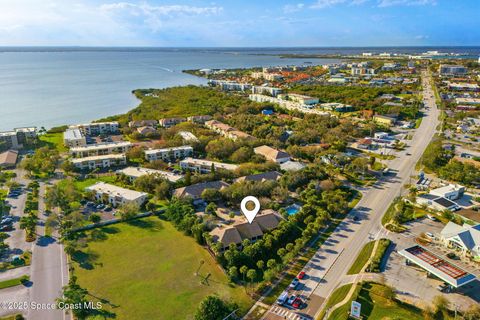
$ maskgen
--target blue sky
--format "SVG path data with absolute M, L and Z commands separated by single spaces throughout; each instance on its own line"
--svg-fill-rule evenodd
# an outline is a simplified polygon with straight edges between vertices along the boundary
M 439 45 L 464 46 L 480 45 L 480 0 L 312 0 L 308 1 L 264 0 L 186 1 L 178 0 L 168 1 L 146 0 L 142 1 L 68 0 L 0 0 L 0 46 L 30 45 L 105 46 L 278 46 L 417 46 Z

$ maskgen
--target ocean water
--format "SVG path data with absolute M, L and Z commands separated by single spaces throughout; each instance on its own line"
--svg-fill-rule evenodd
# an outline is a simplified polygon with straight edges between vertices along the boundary
M 48 127 L 89 121 L 112 115 L 123 113 L 137 106 L 139 102 L 130 92 L 139 88 L 160 88 L 192 84 L 199 85 L 207 83 L 204 79 L 180 72 L 186 69 L 211 68 L 233 68 L 292 64 L 300 65 L 307 61 L 317 64 L 336 62 L 336 59 L 282 59 L 277 54 L 357 54 L 363 52 L 383 52 L 420 53 L 429 50 L 451 53 L 462 53 L 475 57 L 480 53 L 480 47 L 389 47 L 381 48 L 377 47 L 310 48 L 143 48 L 19 47 L 0 47 L 0 131 L 22 126 L 43 126 Z
M 203 68 L 228 68 L 296 64 L 303 64 L 306 59 L 282 59 L 278 56 L 266 55 L 257 55 L 244 52 L 215 50 L 171 49 L 104 49 L 0 48 L 0 130 L 7 130 L 21 126 L 43 126 L 47 127 L 91 121 L 103 117 L 123 113 L 137 106 L 139 102 L 132 94 L 132 90 L 139 88 L 160 88 L 192 84 L 197 85 L 206 84 L 205 79 L 185 74 L 181 70 Z M 337 60 L 323 59 L 307 59 L 315 64 L 327 63 Z

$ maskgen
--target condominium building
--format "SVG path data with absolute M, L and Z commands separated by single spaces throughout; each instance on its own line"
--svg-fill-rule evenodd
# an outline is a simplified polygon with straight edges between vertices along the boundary
M 187 170 L 196 172 L 201 173 L 208 173 L 212 171 L 212 168 L 217 169 L 221 169 L 233 171 L 237 169 L 239 165 L 218 162 L 200 159 L 197 159 L 189 157 L 179 162 L 182 170 L 187 171 Z
M 116 142 L 94 144 L 81 147 L 75 147 L 70 149 L 70 153 L 72 156 L 77 158 L 84 157 L 103 155 L 121 153 L 125 153 L 133 147 L 133 143 L 126 141 Z
M 114 185 L 101 182 L 97 182 L 97 183 L 85 189 L 86 190 L 94 193 L 97 200 L 101 202 L 107 201 L 110 205 L 115 206 L 121 205 L 127 203 L 134 202 L 141 206 L 147 199 L 148 194 L 146 193 L 119 187 Z
M 151 149 L 145 151 L 145 158 L 150 162 L 158 160 L 169 161 L 173 161 L 178 159 L 182 159 L 189 156 L 193 155 L 193 148 L 190 146 L 183 146 L 179 147 L 175 147 L 158 149 Z
M 467 68 L 461 65 L 451 65 L 441 64 L 439 67 L 439 74 L 442 75 L 463 75 L 467 73 Z
M 213 120 L 205 122 L 205 126 L 210 129 L 227 138 L 234 140 L 234 141 L 238 139 L 254 139 L 256 138 L 244 132 L 240 131 L 235 128 L 216 120 Z
M 74 129 L 68 129 L 64 132 L 63 137 L 64 145 L 70 148 L 79 147 L 87 146 L 86 137 L 80 129 L 76 128 Z
M 185 118 L 164 118 L 159 120 L 159 125 L 163 127 L 168 128 L 176 125 L 183 122 L 185 122 L 188 120 Z
M 128 177 L 132 182 L 138 178 L 148 175 L 157 175 L 163 177 L 169 181 L 174 183 L 178 181 L 184 177 L 184 176 L 180 174 L 176 174 L 172 172 L 153 169 L 140 167 L 129 167 L 119 170 L 117 170 L 117 174 L 122 174 Z
M 93 170 L 98 168 L 101 169 L 113 167 L 118 166 L 126 165 L 126 156 L 123 154 L 106 154 L 108 155 L 92 156 L 80 158 L 75 158 L 71 160 L 73 164 L 77 169 L 82 170 Z
M 278 97 L 281 99 L 288 100 L 307 105 L 317 104 L 319 101 L 319 99 L 305 95 L 298 94 L 292 93 L 288 93 L 290 94 L 280 94 Z
M 17 139 L 19 144 L 24 144 L 28 142 L 28 140 L 31 140 L 36 138 L 37 134 L 37 128 L 35 127 L 21 127 L 17 128 L 14 128 L 15 133 L 16 131 Z
M 218 80 L 211 80 L 207 83 L 210 85 L 218 87 L 223 91 L 246 91 L 251 89 L 251 85 L 246 83 L 240 83 L 232 81 Z
M 263 86 L 252 86 L 252 94 L 268 94 L 274 97 L 283 92 L 283 90 L 279 88 Z
M 128 126 L 131 128 L 136 128 L 143 127 L 147 126 L 154 127 L 158 125 L 158 121 L 156 120 L 133 120 L 128 123 Z
M 30 140 L 36 138 L 37 134 L 36 127 L 24 127 L 20 128 L 15 128 L 10 131 L 0 132 L 0 149 L 19 149 L 23 147 L 23 144 L 27 143 L 29 139 Z
M 188 131 L 179 131 L 177 134 L 181 136 L 185 142 L 198 142 L 199 140 L 194 134 Z
M 363 67 L 352 67 L 351 70 L 351 74 L 354 76 L 372 75 L 376 74 L 375 73 L 375 69 L 371 68 Z
M 86 135 L 93 136 L 103 134 L 113 134 L 118 133 L 119 129 L 119 125 L 118 122 L 114 121 L 115 122 L 101 122 L 95 123 L 81 124 L 73 125 L 69 126 L 69 129 L 78 129 L 84 133 Z

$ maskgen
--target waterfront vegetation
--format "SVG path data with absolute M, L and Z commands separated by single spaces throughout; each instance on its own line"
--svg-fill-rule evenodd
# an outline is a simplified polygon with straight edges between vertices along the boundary
M 115 313 L 119 319 L 154 319 L 158 318 L 181 319 L 192 317 L 198 304 L 208 295 L 215 294 L 227 301 L 234 301 L 239 305 L 241 313 L 246 311 L 252 303 L 242 287 L 231 283 L 211 255 L 192 238 L 184 235 L 175 229 L 170 222 L 160 220 L 157 216 L 101 228 L 85 233 L 86 246 L 72 254 L 74 273 L 78 278 L 78 283 L 89 291 L 91 295 L 108 301 L 106 308 Z M 160 296 L 163 303 L 157 303 Z

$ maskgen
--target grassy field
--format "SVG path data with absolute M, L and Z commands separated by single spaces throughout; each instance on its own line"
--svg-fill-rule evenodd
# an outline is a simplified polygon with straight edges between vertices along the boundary
M 420 320 L 424 319 L 420 310 L 413 306 L 402 303 L 396 300 L 391 300 L 384 297 L 384 286 L 376 283 L 363 283 L 358 285 L 353 297 L 355 298 L 336 310 L 329 317 L 330 320 L 345 320 L 349 318 L 348 313 L 350 309 L 351 301 L 354 300 L 361 303 L 361 311 L 362 319 L 375 320 L 406 320 Z
M 48 133 L 46 134 L 38 136 L 41 143 L 41 146 L 48 146 L 48 147 L 57 149 L 60 152 L 66 152 L 67 150 L 63 143 L 63 133 Z
M 368 261 L 372 253 L 375 243 L 375 241 L 370 241 L 364 246 L 358 255 L 354 263 L 351 267 L 347 273 L 347 274 L 351 275 L 354 274 L 358 274 Z
M 74 183 L 76 189 L 81 192 L 85 191 L 85 187 L 86 188 L 98 182 L 103 182 L 115 184 L 115 175 L 110 175 L 112 176 L 100 176 L 97 178 L 89 178 L 82 180 L 75 180 Z M 65 185 L 65 180 L 63 180 L 59 182 L 60 186 Z
M 338 303 L 342 301 L 347 295 L 351 288 L 353 284 L 347 284 L 340 287 L 339 287 L 332 293 L 324 306 L 322 311 L 317 319 L 323 319 L 327 310 Z
M 92 295 L 109 301 L 107 308 L 115 313 L 118 319 L 192 319 L 196 308 L 202 299 L 209 294 L 216 294 L 225 299 L 236 301 L 244 312 L 254 303 L 246 294 L 243 287 L 230 285 L 226 276 L 209 253 L 195 242 L 193 238 L 184 235 L 176 230 L 171 224 L 156 217 L 151 217 L 130 223 L 124 223 L 98 229 L 103 231 L 104 240 L 90 241 L 85 251 L 74 257 L 75 272 L 81 285 L 89 290 Z M 194 274 L 202 261 L 204 261 L 198 276 Z
M 0 289 L 8 288 L 11 287 L 23 284 L 24 282 L 28 281 L 29 277 L 27 276 L 22 276 L 22 277 L 11 279 L 0 282 Z

